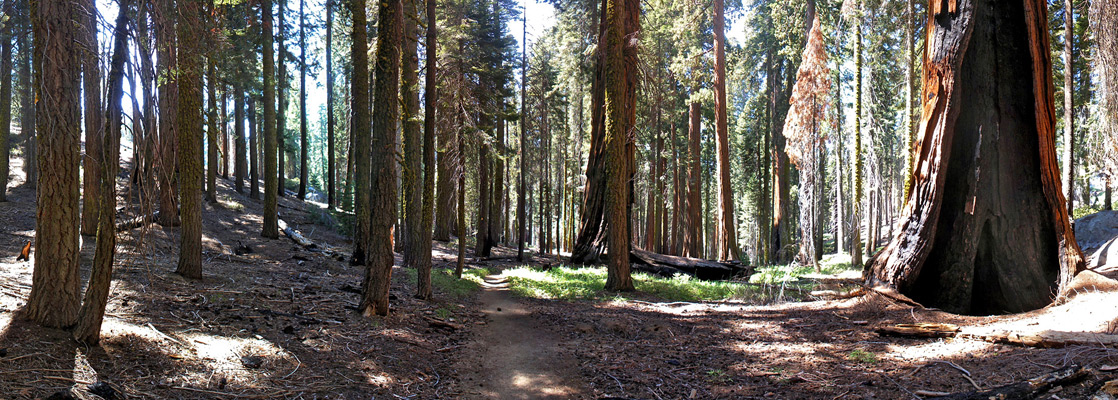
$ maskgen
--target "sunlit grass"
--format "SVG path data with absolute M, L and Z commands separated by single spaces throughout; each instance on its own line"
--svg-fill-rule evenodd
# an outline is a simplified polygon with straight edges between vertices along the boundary
M 464 271 L 462 280 L 455 278 L 453 269 L 433 269 L 431 278 L 433 287 L 436 291 L 457 299 L 464 298 L 473 294 L 480 288 L 483 281 L 483 277 L 490 274 L 489 270 L 485 268 L 472 268 Z M 403 278 L 413 285 L 418 282 L 417 270 L 409 268 L 403 270 Z
M 236 201 L 227 198 L 223 198 L 219 197 L 219 205 L 228 210 L 240 212 L 244 211 L 244 205 Z
M 519 267 L 504 271 L 504 276 L 510 280 L 510 290 L 519 296 L 550 299 L 579 300 L 612 299 L 619 297 L 623 298 L 630 295 L 603 291 L 606 274 L 605 267 L 587 267 L 581 268 L 559 267 L 546 271 L 528 267 Z M 738 300 L 763 302 L 772 300 L 771 291 L 752 285 L 729 281 L 704 281 L 685 276 L 666 278 L 635 272 L 633 276 L 636 292 L 645 296 L 651 296 L 667 301 L 705 301 Z
M 817 282 L 804 276 L 817 274 L 813 267 L 792 264 L 763 267 L 747 282 L 735 281 L 705 281 L 685 275 L 667 278 L 641 273 L 633 273 L 634 284 L 637 294 L 606 292 L 604 288 L 606 273 L 605 267 L 590 267 L 574 268 L 562 266 L 545 271 L 540 269 L 526 266 L 505 270 L 504 275 L 510 281 L 510 290 L 519 296 L 548 299 L 577 300 L 607 300 L 639 296 L 643 298 L 650 296 L 665 301 L 721 301 L 732 300 L 758 304 L 789 300 L 803 300 L 806 294 L 818 286 Z M 827 255 L 821 262 L 822 275 L 848 274 L 852 271 L 849 254 Z
M 758 268 L 757 273 L 752 276 L 750 280 L 751 283 L 765 284 L 783 284 L 801 281 L 804 276 L 817 273 L 813 266 L 793 264 L 773 265 Z M 851 265 L 851 258 L 849 254 L 843 253 L 838 254 L 829 254 L 824 256 L 820 262 L 821 274 L 828 275 L 832 275 L 855 270 Z

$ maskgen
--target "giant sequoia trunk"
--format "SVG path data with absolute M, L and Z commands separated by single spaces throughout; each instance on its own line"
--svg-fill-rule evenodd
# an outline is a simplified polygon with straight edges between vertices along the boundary
M 1054 112 L 1046 10 L 1044 1 L 961 0 L 954 2 L 933 2 L 929 15 L 923 86 L 923 109 L 912 193 L 908 197 L 903 221 L 890 244 L 870 263 L 866 276 L 868 284 L 894 288 L 922 303 L 957 313 L 986 314 L 1025 311 L 1045 306 L 1084 266 L 1083 257 L 1072 233 L 1061 187 L 1054 142 Z
M 596 54 L 595 79 L 591 87 L 592 101 L 591 141 L 586 176 L 586 190 L 581 211 L 579 232 L 572 250 L 571 261 L 577 263 L 592 263 L 598 261 L 606 244 L 607 234 L 614 235 L 610 241 L 611 251 L 621 248 L 623 253 L 628 254 L 629 230 L 633 184 L 632 176 L 635 170 L 635 145 L 631 135 L 635 120 L 634 93 L 637 77 L 637 52 L 634 40 L 628 41 L 622 38 L 636 38 L 640 29 L 640 3 L 632 0 L 607 0 L 602 2 L 601 12 L 602 20 L 599 26 L 599 46 L 604 50 Z M 612 257 L 606 287 L 613 289 L 631 289 L 627 257 Z

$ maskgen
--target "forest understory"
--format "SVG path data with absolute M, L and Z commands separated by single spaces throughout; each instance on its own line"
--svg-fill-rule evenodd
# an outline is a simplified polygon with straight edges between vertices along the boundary
M 1044 398 L 1087 398 L 1104 382 L 1114 378 L 1117 351 L 1097 344 L 1045 349 L 965 339 L 920 339 L 879 336 L 874 328 L 901 323 L 934 322 L 1021 332 L 1058 331 L 1113 333 L 1118 329 L 1118 294 L 1093 288 L 1060 305 L 1020 315 L 966 317 L 907 305 L 876 293 L 840 300 L 749 304 L 741 301 L 669 302 L 644 293 L 593 300 L 560 300 L 522 297 L 503 292 L 501 271 L 515 267 L 515 249 L 498 248 L 489 260 L 468 259 L 468 268 L 493 274 L 482 280 L 456 281 L 451 277 L 456 248 L 446 243 L 435 243 L 435 301 L 414 300 L 415 273 L 395 267 L 389 317 L 369 319 L 356 315 L 357 288 L 363 272 L 344 261 L 349 239 L 322 223 L 321 208 L 286 197 L 280 200 L 280 217 L 320 247 L 310 251 L 284 237 L 268 241 L 254 234 L 260 218 L 260 203 L 238 193 L 222 181 L 217 204 L 204 206 L 205 279 L 198 283 L 173 276 L 177 228 L 147 227 L 124 231 L 100 347 L 85 347 L 73 341 L 68 331 L 41 328 L 18 318 L 31 283 L 31 263 L 15 260 L 19 249 L 33 234 L 34 193 L 17 183 L 6 203 L 0 203 L 0 283 L 0 398 L 39 399 L 64 392 L 81 399 L 112 398 L 409 398 L 543 398 L 736 399 L 743 398 L 896 399 L 986 389 L 1022 381 L 1069 365 L 1092 366 L 1090 377 L 1045 394 Z M 87 275 L 93 241 L 86 237 L 82 253 L 83 275 Z M 538 269 L 555 261 L 536 258 L 528 265 Z

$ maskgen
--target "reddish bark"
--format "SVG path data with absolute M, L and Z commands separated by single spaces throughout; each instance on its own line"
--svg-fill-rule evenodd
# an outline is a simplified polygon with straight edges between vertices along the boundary
M 923 304 L 959 313 L 982 314 L 1025 311 L 1045 306 L 1084 266 L 1083 256 L 1075 240 L 1061 188 L 1055 141 L 1053 93 L 1046 10 L 1044 1 L 1000 2 L 989 0 L 964 0 L 933 4 L 929 11 L 923 78 L 923 109 L 912 191 L 908 197 L 901 224 L 888 246 L 870 262 L 866 278 L 869 284 L 897 289 Z

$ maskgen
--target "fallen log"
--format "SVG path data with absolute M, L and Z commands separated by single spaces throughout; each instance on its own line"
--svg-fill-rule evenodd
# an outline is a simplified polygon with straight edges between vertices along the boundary
M 990 389 L 950 394 L 944 396 L 934 397 L 934 399 L 947 400 L 974 400 L 997 399 L 1032 399 L 1055 387 L 1077 383 L 1088 377 L 1090 371 L 1078 366 L 1065 367 L 1031 379 Z
M 875 330 L 879 335 L 888 336 L 928 338 L 959 338 L 980 340 L 995 343 L 1011 344 L 1030 347 L 1051 348 L 1059 348 L 1071 346 L 1100 346 L 1118 348 L 1118 335 L 1100 333 L 1055 331 L 1049 330 L 1029 332 L 1020 332 L 976 327 L 962 328 L 949 324 L 920 323 L 922 324 L 899 324 L 879 327 Z
M 916 324 L 900 324 L 878 327 L 877 334 L 885 336 L 913 337 L 928 338 L 941 338 L 954 337 L 959 331 L 959 327 L 951 324 L 925 323 L 918 323 Z
M 993 330 L 963 329 L 956 337 L 983 340 L 989 342 L 1011 344 L 1033 347 L 1050 348 L 1059 348 L 1071 346 L 1100 346 L 1118 348 L 1118 335 L 1086 332 L 1045 331 L 1031 332 L 1020 332 Z
M 308 250 L 318 249 L 318 246 L 312 241 L 303 236 L 281 219 L 279 219 L 278 224 L 284 234 L 297 244 L 298 244 Z
M 630 253 L 630 261 L 634 270 L 651 273 L 657 275 L 668 277 L 684 274 L 703 280 L 723 280 L 738 277 L 748 277 L 754 273 L 754 267 L 744 266 L 739 263 L 728 263 L 704 260 L 700 259 L 659 254 L 639 249 L 633 249 Z
M 121 222 L 116 225 L 116 231 L 121 232 L 141 227 L 153 223 L 158 218 L 159 210 L 152 213 L 146 214 Z

